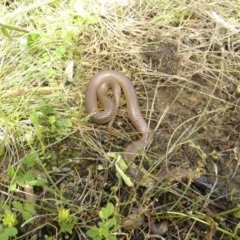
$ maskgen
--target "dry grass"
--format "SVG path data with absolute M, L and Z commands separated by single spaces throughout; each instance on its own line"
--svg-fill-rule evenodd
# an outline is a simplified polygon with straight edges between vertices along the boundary
M 239 181 L 239 98 L 240 54 L 239 22 L 240 4 L 236 1 L 223 2 L 219 0 L 211 1 L 126 1 L 116 2 L 87 0 L 83 8 L 80 2 L 70 1 L 34 3 L 28 0 L 18 1 L 5 1 L 0 12 L 0 27 L 13 37 L 0 36 L 0 88 L 1 108 L 0 112 L 1 142 L 1 168 L 0 179 L 1 205 L 8 205 L 19 221 L 14 223 L 19 233 L 14 239 L 29 239 L 33 236 L 40 239 L 59 239 L 65 237 L 72 239 L 86 239 L 86 231 L 99 222 L 98 211 L 110 201 L 115 205 L 114 215 L 122 226 L 131 218 L 132 224 L 126 229 L 122 228 L 110 234 L 120 239 L 239 239 L 238 225 L 240 192 Z M 131 189 L 116 178 L 113 160 L 106 156 L 109 151 L 121 153 L 124 140 L 133 141 L 137 138 L 126 114 L 124 97 L 115 126 L 122 133 L 117 137 L 106 134 L 106 127 L 91 124 L 85 111 L 84 101 L 86 85 L 93 75 L 102 69 L 113 69 L 125 73 L 135 85 L 143 116 L 155 132 L 153 144 L 136 160 L 136 164 L 150 177 L 136 183 Z M 40 177 L 47 179 L 43 188 L 34 183 L 30 193 L 25 186 L 16 186 L 15 190 L 10 189 L 18 176 L 18 169 L 36 174 L 34 181 Z M 29 202 L 34 205 L 34 222 L 30 224 L 22 219 L 21 212 L 11 205 L 14 201 L 23 204 Z M 68 227 L 71 231 L 66 232 L 59 221 L 61 209 L 68 209 L 72 215 L 73 225 Z M 194 175 L 206 174 L 211 189 L 199 187 Z M 167 230 L 161 238 L 159 232 L 167 226 Z M 8 173 L 13 166 L 16 173 L 12 176 Z M 146 222 L 135 226 L 142 218 Z M 7 213 L 1 210 L 2 220 Z M 27 194 L 35 196 L 29 200 Z M 34 153 L 34 159 L 28 156 Z M 29 180 L 23 183 L 29 186 Z M 0 225 L 5 227 L 1 219 Z M 30 158 L 33 163 L 29 165 Z

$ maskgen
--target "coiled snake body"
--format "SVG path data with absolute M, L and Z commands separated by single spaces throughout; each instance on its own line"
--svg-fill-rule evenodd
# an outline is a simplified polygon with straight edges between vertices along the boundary
M 139 151 L 151 143 L 153 135 L 151 130 L 143 118 L 140 110 L 136 93 L 134 88 L 132 84 L 128 78 L 123 74 L 117 71 L 111 70 L 105 70 L 97 73 L 90 81 L 87 88 L 86 95 L 86 106 L 88 113 L 92 114 L 91 119 L 93 122 L 101 124 L 108 123 L 108 127 L 107 128 L 109 132 L 112 132 L 112 125 L 116 117 L 120 103 L 121 87 L 126 97 L 128 115 L 133 125 L 138 132 L 142 134 L 142 138 L 128 145 L 124 152 L 124 158 L 129 161 L 134 159 Z M 108 89 L 112 89 L 113 93 L 114 101 L 108 96 Z M 98 99 L 103 106 L 103 110 L 101 113 L 98 108 Z

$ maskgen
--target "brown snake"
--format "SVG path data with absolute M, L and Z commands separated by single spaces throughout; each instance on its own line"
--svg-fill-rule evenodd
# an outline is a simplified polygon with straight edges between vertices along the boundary
M 108 127 L 107 128 L 109 132 L 112 132 L 112 125 L 116 117 L 119 107 L 120 102 L 121 88 L 122 88 L 126 98 L 128 114 L 133 125 L 138 132 L 142 134 L 142 138 L 128 145 L 124 152 L 124 158 L 129 161 L 134 159 L 139 151 L 143 149 L 150 144 L 153 138 L 152 130 L 148 126 L 148 125 L 143 118 L 140 110 L 136 93 L 134 88 L 132 84 L 128 78 L 123 74 L 117 71 L 111 70 L 105 70 L 97 73 L 90 81 L 87 87 L 86 94 L 86 106 L 88 113 L 92 114 L 91 119 L 93 122 L 101 124 L 108 123 Z M 113 92 L 114 101 L 108 96 L 108 92 L 111 88 Z M 102 105 L 103 109 L 104 110 L 100 112 L 98 108 L 98 100 Z

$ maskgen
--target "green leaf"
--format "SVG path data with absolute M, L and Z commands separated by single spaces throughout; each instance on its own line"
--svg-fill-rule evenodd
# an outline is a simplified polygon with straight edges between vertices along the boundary
M 107 220 L 112 213 L 113 213 L 114 207 L 112 203 L 108 203 L 105 209 L 104 206 L 99 213 L 100 218 L 103 219 Z
M 60 46 L 62 47 L 57 48 L 55 52 L 55 54 L 56 58 L 57 58 L 61 59 L 65 53 L 66 52 L 66 48 L 64 46 Z
M 26 186 L 26 182 L 24 181 L 19 180 L 17 183 L 17 185 L 21 187 L 25 187 Z
M 100 228 L 99 231 L 99 236 L 104 236 L 104 237 L 108 235 L 109 234 L 109 230 L 108 229 Z M 106 227 L 105 226 L 105 228 L 106 228 Z
M 27 46 L 29 47 L 33 45 L 35 42 L 36 44 L 36 42 L 40 37 L 40 35 L 36 33 L 32 33 L 28 35 L 27 34 L 26 40 L 27 38 Z
M 31 114 L 30 117 L 30 121 L 34 124 L 38 124 L 39 117 L 37 113 L 35 112 Z
M 17 185 L 15 181 L 11 183 L 9 187 L 9 190 L 12 191 L 16 190 L 16 187 Z
M 23 177 L 25 173 L 25 170 L 22 164 L 17 170 L 16 174 L 18 178 L 19 177 Z
M 117 160 L 118 165 L 120 168 L 120 169 L 124 171 L 128 169 L 128 166 L 127 165 L 121 156 L 119 157 L 118 158 L 118 162 Z
M 23 182 L 28 182 L 34 180 L 35 178 L 35 174 L 33 172 L 29 171 L 25 172 L 24 176 L 19 180 Z
M 98 227 L 99 225 L 100 229 L 104 230 L 108 230 L 108 228 L 105 223 L 101 222 L 98 222 Z
M 115 224 L 111 230 L 112 231 L 114 231 L 120 228 L 122 226 L 117 224 L 116 225 Z
M 34 33 L 29 34 L 27 37 L 29 37 L 27 38 L 33 41 L 35 41 L 39 39 L 40 38 L 40 34 Z
M 98 236 L 93 239 L 95 240 L 102 240 L 102 237 L 100 236 Z
M 108 217 L 107 213 L 107 209 L 105 208 L 101 208 L 101 210 L 99 212 L 99 217 L 102 219 L 107 220 L 107 215 Z
M 3 207 L 5 213 L 11 212 L 9 206 L 6 204 L 4 204 Z
M 94 227 L 90 229 L 86 232 L 87 236 L 95 239 L 99 234 L 99 232 L 98 228 Z
M 19 43 L 19 47 L 21 50 L 25 50 L 29 48 L 31 46 L 36 43 L 36 42 L 40 37 L 40 35 L 36 33 L 31 33 L 26 36 L 21 38 Z
M 70 235 L 72 232 L 72 230 L 75 224 L 76 223 L 70 223 L 66 221 L 62 221 L 60 225 L 61 231 L 66 232 L 68 232 Z
M 22 211 L 23 209 L 23 208 L 22 204 L 16 201 L 13 201 L 12 203 L 13 207 L 17 209 L 18 210 Z
M 23 219 L 26 221 L 27 221 L 32 218 L 32 214 L 31 214 L 28 212 L 23 211 L 22 214 Z M 35 222 L 32 220 L 28 223 L 32 223 L 31 224 Z
M 106 207 L 107 211 L 107 218 L 113 213 L 114 209 L 114 208 L 113 204 L 109 202 Z
M 49 105 L 45 105 L 41 107 L 40 110 L 44 116 L 47 116 L 53 112 L 53 108 Z
M 31 153 L 27 155 L 23 158 L 23 163 L 27 165 L 28 167 L 32 167 L 34 165 L 34 161 L 37 157 L 37 154 L 35 153 Z
M 30 213 L 31 213 L 35 212 L 34 205 L 30 203 L 25 203 L 23 207 L 24 209 Z
M 72 127 L 72 121 L 71 123 L 70 119 L 62 119 L 60 120 L 59 120 L 56 122 L 57 126 L 62 127 Z
M 108 223 L 112 226 L 113 226 L 117 224 L 116 218 L 114 217 L 110 219 L 109 218 Z
M 45 179 L 41 178 L 39 179 L 31 180 L 27 182 L 29 185 L 34 186 L 42 186 L 48 181 Z
M 5 27 L 2 27 L 1 30 L 4 36 L 8 37 L 6 38 L 11 38 L 11 37 L 8 33 L 8 32 Z
M 127 185 L 130 187 L 134 186 L 133 185 L 133 183 L 130 178 L 130 177 L 127 176 L 118 165 L 119 164 L 115 163 L 115 166 L 117 174 L 119 174 L 119 175 L 123 180 L 126 184 Z
M 13 166 L 9 166 L 11 167 L 8 167 L 7 171 L 8 173 L 8 175 L 11 179 L 13 177 L 15 172 L 15 168 Z
M 16 236 L 18 232 L 18 230 L 14 227 L 8 227 L 4 229 L 4 233 L 8 235 L 9 236 Z M 0 238 L 1 240 L 3 239 L 1 238 Z
M 115 236 L 109 235 L 105 237 L 106 239 L 107 240 L 117 240 L 117 237 Z
M 5 233 L 0 233 L 0 239 L 3 240 L 9 240 L 9 236 Z

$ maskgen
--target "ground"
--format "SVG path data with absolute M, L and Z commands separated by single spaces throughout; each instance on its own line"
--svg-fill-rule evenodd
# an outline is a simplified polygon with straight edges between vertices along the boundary
M 14 1 L 4 1 L 0 16 L 0 26 L 3 34 L 0 38 L 2 55 L 0 59 L 1 98 L 0 125 L 1 135 L 0 234 L 7 239 L 40 239 L 88 239 L 156 239 L 240 239 L 239 227 L 240 195 L 239 171 L 240 154 L 239 143 L 240 121 L 239 101 L 240 93 L 239 76 L 240 66 L 239 20 L 240 6 L 238 2 L 206 1 L 141 1 L 104 2 L 86 1 L 38 2 L 24 1 L 20 4 Z M 99 70 L 113 69 L 124 73 L 132 82 L 136 90 L 142 115 L 155 134 L 152 143 L 131 162 L 127 162 L 128 168 L 121 176 L 118 167 L 119 157 L 129 143 L 142 137 L 133 127 L 127 114 L 125 98 L 122 94 L 120 110 L 113 125 L 116 134 L 107 133 L 105 125 L 92 123 L 85 107 L 85 93 L 88 82 Z M 109 157 L 110 151 L 115 156 Z

